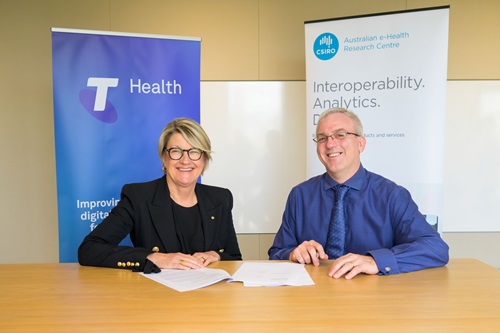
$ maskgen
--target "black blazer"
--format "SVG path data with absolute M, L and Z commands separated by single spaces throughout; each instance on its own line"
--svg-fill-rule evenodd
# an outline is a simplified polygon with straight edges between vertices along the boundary
M 146 263 L 151 264 L 145 257 L 154 252 L 172 253 L 179 252 L 185 253 L 185 245 L 179 236 L 173 218 L 172 203 L 165 176 L 156 180 L 144 183 L 128 184 L 122 187 L 121 200 L 105 219 L 84 239 L 78 250 L 78 260 L 81 265 L 132 269 L 143 272 Z M 214 250 L 219 253 L 221 260 L 242 260 L 235 232 L 232 217 L 233 198 L 231 192 L 227 189 L 200 184 L 196 184 L 195 191 L 198 201 L 204 233 L 204 251 Z M 117 245 L 129 234 L 134 247 Z

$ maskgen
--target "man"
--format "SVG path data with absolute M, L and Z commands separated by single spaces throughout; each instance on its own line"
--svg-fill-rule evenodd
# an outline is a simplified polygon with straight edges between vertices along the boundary
M 294 187 L 289 195 L 280 228 L 271 247 L 268 252 L 270 259 L 289 260 L 304 264 L 319 265 L 319 260 L 335 259 L 329 270 L 329 276 L 336 278 L 343 277 L 350 279 L 360 273 L 386 275 L 412 271 L 445 265 L 449 261 L 448 247 L 435 230 L 429 225 L 406 189 L 379 175 L 367 171 L 361 164 L 360 155 L 365 149 L 366 143 L 361 122 L 354 112 L 339 108 L 324 111 L 318 121 L 315 139 L 318 157 L 326 169 L 326 173 L 312 178 Z M 343 208 L 333 213 L 336 192 L 345 192 Z M 341 236 L 340 241 L 329 238 Z M 343 228 L 335 232 L 334 227 Z

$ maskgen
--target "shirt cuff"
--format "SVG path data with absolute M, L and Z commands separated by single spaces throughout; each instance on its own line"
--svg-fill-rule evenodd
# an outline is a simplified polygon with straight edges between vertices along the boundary
M 378 275 L 392 275 L 400 273 L 398 265 L 393 252 L 388 249 L 380 249 L 378 250 L 368 251 L 367 254 L 373 257 L 376 263 L 379 270 Z
M 144 271 L 143 269 L 144 274 L 158 273 L 162 270 L 151 261 L 147 259 L 146 260 L 144 267 Z

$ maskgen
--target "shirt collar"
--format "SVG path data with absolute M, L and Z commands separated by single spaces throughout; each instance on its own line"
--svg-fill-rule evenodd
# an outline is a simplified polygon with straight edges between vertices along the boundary
M 351 188 L 358 190 L 360 190 L 362 187 L 366 178 L 366 171 L 362 165 L 361 163 L 360 166 L 357 172 L 348 180 L 343 184 L 346 185 Z M 322 175 L 323 183 L 323 188 L 326 190 L 333 188 L 339 184 L 329 176 L 327 172 L 326 172 Z

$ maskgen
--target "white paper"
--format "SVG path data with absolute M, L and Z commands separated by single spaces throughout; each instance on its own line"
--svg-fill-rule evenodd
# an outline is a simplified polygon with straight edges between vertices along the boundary
M 205 287 L 232 277 L 226 271 L 219 269 L 202 268 L 200 269 L 183 270 L 167 269 L 163 269 L 158 273 L 147 274 L 141 273 L 144 276 L 166 286 L 181 292 L 193 290 Z
M 205 287 L 226 279 L 230 282 L 243 282 L 244 287 L 273 286 L 309 286 L 314 284 L 303 264 L 291 263 L 268 262 L 264 263 L 244 262 L 232 277 L 225 271 L 221 269 L 213 269 L 207 268 L 187 270 L 163 269 L 158 273 L 149 274 L 139 273 L 142 275 L 175 290 L 182 292 L 193 290 Z
M 245 287 L 268 286 L 280 286 L 284 285 L 293 286 L 305 286 L 314 285 L 313 281 L 307 272 L 303 264 L 291 263 L 282 263 L 268 262 L 270 263 L 245 262 L 233 275 L 231 279 L 227 282 L 234 282 L 238 281 L 243 283 Z

